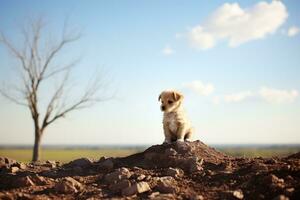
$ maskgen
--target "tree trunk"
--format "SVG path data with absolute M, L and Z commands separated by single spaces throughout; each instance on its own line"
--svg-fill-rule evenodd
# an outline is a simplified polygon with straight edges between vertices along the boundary
M 40 130 L 35 130 L 35 139 L 33 148 L 33 152 L 32 161 L 38 161 L 40 158 L 40 148 L 42 133 Z

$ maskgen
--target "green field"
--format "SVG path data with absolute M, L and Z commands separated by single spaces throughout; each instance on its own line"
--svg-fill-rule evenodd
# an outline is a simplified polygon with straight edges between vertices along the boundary
M 114 157 L 121 157 L 133 154 L 134 153 L 138 152 L 138 150 L 136 149 L 43 149 L 41 155 L 41 160 L 54 160 L 62 162 L 67 162 L 76 159 L 76 158 L 87 157 L 94 159 L 98 159 L 103 156 Z M 31 160 L 32 154 L 32 150 L 30 149 L 0 149 L 0 156 L 7 157 L 20 161 L 24 162 L 28 162 Z
M 130 155 L 142 151 L 146 148 L 125 148 L 114 148 L 92 149 L 86 148 L 88 149 L 79 148 L 69 149 L 57 148 L 43 149 L 41 155 L 41 160 L 54 160 L 59 161 L 64 163 L 76 159 L 76 158 L 87 157 L 94 159 L 98 159 L 103 156 L 112 157 L 122 157 Z M 226 147 L 217 147 L 216 149 L 225 153 L 229 155 L 243 157 L 259 157 L 257 156 L 266 157 L 271 157 L 275 156 L 280 157 L 296 153 L 300 151 L 300 146 L 280 146 L 258 147 L 233 147 L 230 146 Z M 32 150 L 27 148 L 0 148 L 0 156 L 7 157 L 20 161 L 25 162 L 30 162 L 32 154 Z
M 282 157 L 296 153 L 300 151 L 300 146 L 286 146 L 282 147 L 278 146 L 280 147 L 227 147 L 217 148 L 218 150 L 223 152 L 226 154 L 238 157 Z

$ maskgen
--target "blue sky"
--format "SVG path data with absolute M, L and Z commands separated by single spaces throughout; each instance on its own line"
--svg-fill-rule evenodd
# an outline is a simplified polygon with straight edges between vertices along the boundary
M 64 50 L 59 60 L 63 62 L 79 55 L 82 59 L 71 78 L 76 85 L 75 93 L 79 92 L 93 71 L 104 67 L 110 84 L 109 88 L 116 93 L 116 99 L 98 104 L 88 109 L 72 113 L 49 128 L 42 139 L 44 144 L 150 144 L 163 142 L 162 118 L 157 97 L 162 90 L 172 88 L 182 91 L 185 96 L 184 105 L 196 131 L 195 138 L 210 143 L 300 143 L 300 100 L 299 96 L 300 86 L 300 36 L 299 32 L 300 22 L 300 1 L 210 1 L 131 1 L 47 1 L 2 1 L 0 8 L 0 29 L 19 45 L 18 26 L 26 18 L 43 15 L 51 32 L 60 32 L 64 20 L 68 15 L 70 27 L 81 28 L 83 37 L 71 47 Z M 31 144 L 33 140 L 33 127 L 28 109 L 13 104 L 0 97 L 0 144 Z M 5 49 L 0 45 L 0 82 L 16 82 L 16 73 L 10 68 L 14 63 Z M 50 85 L 44 89 L 52 90 Z

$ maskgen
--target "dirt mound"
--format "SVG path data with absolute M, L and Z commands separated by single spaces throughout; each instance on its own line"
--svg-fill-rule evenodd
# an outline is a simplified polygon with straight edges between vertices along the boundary
M 124 199 L 128 197 L 138 199 L 300 199 L 300 153 L 284 158 L 236 158 L 225 155 L 199 141 L 194 142 L 177 142 L 170 144 L 156 145 L 152 146 L 143 152 L 122 158 L 107 158 L 103 157 L 96 161 L 86 158 L 77 159 L 69 163 L 62 165 L 58 162 L 52 161 L 25 164 L 6 158 L 0 158 L 0 199 L 109 199 Z

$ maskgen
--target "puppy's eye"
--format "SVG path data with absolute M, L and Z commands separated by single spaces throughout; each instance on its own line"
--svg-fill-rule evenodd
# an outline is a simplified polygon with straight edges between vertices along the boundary
M 164 103 L 164 101 L 161 102 Z
M 172 104 L 174 102 L 169 100 L 168 103 L 168 104 Z

